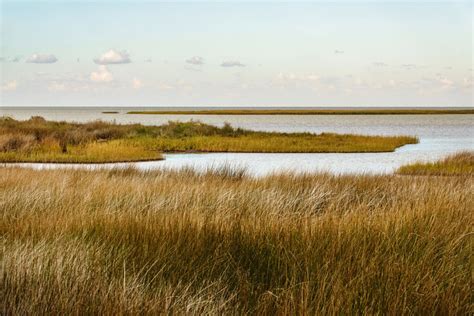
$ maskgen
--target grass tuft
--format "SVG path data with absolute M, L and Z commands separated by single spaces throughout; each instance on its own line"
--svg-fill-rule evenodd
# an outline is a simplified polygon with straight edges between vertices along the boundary
M 474 176 L 474 152 L 459 152 L 461 153 L 454 154 L 442 160 L 429 163 L 420 162 L 400 167 L 397 171 L 398 174 L 407 175 L 439 176 Z

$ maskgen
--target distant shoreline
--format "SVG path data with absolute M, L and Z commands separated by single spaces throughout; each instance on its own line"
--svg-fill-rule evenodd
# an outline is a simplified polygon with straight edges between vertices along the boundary
M 453 114 L 474 114 L 474 109 L 468 108 L 470 109 L 372 109 L 337 109 L 333 110 L 311 109 L 299 109 L 295 110 L 279 109 L 230 109 L 208 110 L 155 110 L 129 111 L 125 113 L 130 114 L 164 115 L 420 115 Z

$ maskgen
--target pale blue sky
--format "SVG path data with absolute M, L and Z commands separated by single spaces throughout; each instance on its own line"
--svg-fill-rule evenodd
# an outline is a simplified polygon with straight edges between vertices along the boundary
M 473 106 L 473 6 L 471 1 L 445 1 L 441 2 L 411 1 L 396 2 L 326 1 L 296 3 L 236 1 L 193 2 L 87 1 L 1 1 L 1 105 L 232 105 L 395 106 Z

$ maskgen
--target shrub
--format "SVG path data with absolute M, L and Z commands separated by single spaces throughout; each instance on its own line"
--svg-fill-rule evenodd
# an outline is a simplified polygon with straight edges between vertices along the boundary
M 10 134 L 0 135 L 0 152 L 17 151 L 30 151 L 34 147 L 36 143 L 34 138 L 32 135 Z

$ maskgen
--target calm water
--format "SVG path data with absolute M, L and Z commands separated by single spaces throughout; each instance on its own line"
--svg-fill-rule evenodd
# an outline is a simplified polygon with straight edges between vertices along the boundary
M 319 133 L 323 132 L 350 133 L 373 135 L 417 135 L 420 139 L 420 144 L 403 146 L 393 153 L 339 154 L 258 154 L 236 153 L 186 154 L 168 154 L 165 161 L 133 163 L 140 168 L 179 168 L 185 166 L 191 166 L 200 169 L 225 165 L 233 165 L 248 168 L 250 173 L 258 175 L 287 170 L 303 172 L 308 171 L 329 171 L 335 173 L 390 173 L 401 165 L 417 161 L 432 161 L 461 150 L 474 150 L 474 115 L 343 115 L 302 116 L 292 115 L 265 116 L 199 115 L 125 115 L 126 109 L 119 109 L 120 114 L 103 114 L 100 108 L 79 109 L 29 108 L 2 108 L 0 114 L 19 119 L 27 119 L 33 115 L 39 115 L 51 120 L 61 120 L 83 122 L 100 119 L 120 123 L 139 123 L 147 125 L 159 125 L 171 120 L 188 121 L 192 119 L 215 125 L 221 125 L 227 121 L 234 126 L 255 130 L 291 132 L 306 132 Z M 56 168 L 63 165 L 27 164 L 30 166 L 40 168 Z

